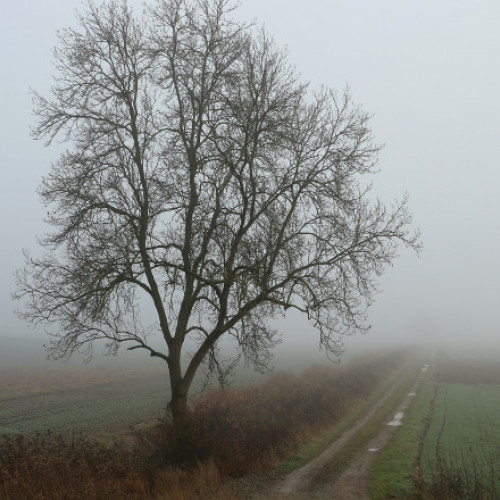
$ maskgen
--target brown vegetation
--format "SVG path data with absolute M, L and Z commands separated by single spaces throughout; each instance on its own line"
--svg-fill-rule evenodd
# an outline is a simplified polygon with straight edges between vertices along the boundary
M 136 435 L 134 447 L 117 443 L 110 447 L 82 437 L 68 439 L 52 434 L 39 434 L 32 439 L 4 436 L 0 442 L 0 499 L 58 499 L 85 498 L 89 499 L 142 498 L 192 499 L 199 498 L 235 498 L 235 494 L 223 486 L 224 479 L 262 470 L 275 464 L 308 436 L 340 420 L 355 402 L 365 397 L 406 358 L 407 352 L 362 359 L 346 367 L 334 366 L 312 368 L 298 375 L 275 375 L 263 384 L 246 388 L 212 391 L 194 405 L 182 425 L 173 426 L 169 421 Z
M 7 500 L 49 499 L 53 500 L 86 499 L 109 499 L 126 498 L 131 500 L 153 498 L 167 498 L 173 500 L 182 500 L 204 498 L 208 495 L 217 493 L 216 498 L 229 499 L 220 488 L 222 476 L 213 464 L 209 462 L 199 465 L 188 471 L 179 468 L 157 469 L 136 450 L 131 450 L 118 443 L 109 448 L 81 436 L 68 440 L 58 435 L 48 433 L 38 435 L 26 441 L 22 436 L 13 437 L 3 436 L 0 446 L 0 498 Z

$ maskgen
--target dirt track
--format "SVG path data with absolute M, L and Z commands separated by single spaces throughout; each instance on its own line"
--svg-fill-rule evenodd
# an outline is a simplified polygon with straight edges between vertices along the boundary
M 320 487 L 312 485 L 313 481 L 320 471 L 334 456 L 342 446 L 348 442 L 353 435 L 367 423 L 401 383 L 401 379 L 395 382 L 379 401 L 361 418 L 349 429 L 345 432 L 322 453 L 303 467 L 294 471 L 272 486 L 266 494 L 258 497 L 262 500 L 281 499 L 301 500 L 312 499 L 327 499 L 356 500 L 369 499 L 368 490 L 368 473 L 378 451 L 386 445 L 396 427 L 402 425 L 401 420 L 420 383 L 421 377 L 420 375 L 415 382 L 412 389 L 400 404 L 393 418 L 385 424 L 378 434 L 358 456 L 342 474 L 330 483 L 322 483 Z

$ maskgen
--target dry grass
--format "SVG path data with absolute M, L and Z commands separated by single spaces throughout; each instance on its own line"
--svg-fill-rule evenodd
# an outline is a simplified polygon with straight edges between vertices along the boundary
M 59 435 L 48 433 L 37 435 L 26 441 L 22 436 L 12 437 L 3 436 L 0 446 L 0 498 L 6 500 L 51 500 L 90 499 L 109 500 L 123 498 L 134 500 L 149 499 L 187 500 L 210 497 L 229 500 L 235 497 L 227 488 L 223 487 L 224 478 L 213 462 L 197 464 L 188 470 L 175 467 L 159 469 L 136 450 L 130 450 L 117 443 L 110 447 L 106 447 L 83 436 L 78 436 L 68 441 Z
M 117 446 L 109 448 L 102 447 L 82 436 L 67 440 L 61 436 L 50 433 L 36 435 L 29 439 L 19 436 L 13 437 L 3 436 L 0 447 L 0 497 L 7 499 L 43 499 L 110 498 L 128 495 L 128 498 L 138 498 L 146 493 L 140 470 L 132 466 L 132 453 Z
M 187 500 L 200 498 L 235 499 L 238 495 L 225 484 L 229 477 L 236 477 L 270 468 L 291 453 L 293 449 L 307 437 L 339 421 L 358 400 L 366 398 L 408 355 L 407 351 L 362 359 L 345 367 L 337 366 L 315 367 L 300 374 L 276 375 L 260 385 L 226 391 L 215 390 L 207 394 L 192 407 L 189 416 L 181 425 L 174 426 L 169 421 L 135 434 L 134 446 L 118 443 L 106 446 L 82 436 L 67 439 L 50 433 L 39 434 L 29 439 L 5 436 L 0 439 L 0 499 L 114 499 L 118 498 Z

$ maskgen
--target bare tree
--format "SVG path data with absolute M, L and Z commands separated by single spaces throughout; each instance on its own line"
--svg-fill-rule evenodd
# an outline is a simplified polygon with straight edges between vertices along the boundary
M 319 332 L 321 344 L 338 355 L 342 335 L 366 329 L 365 309 L 372 299 L 378 274 L 392 261 L 399 243 L 418 249 L 418 234 L 409 230 L 410 219 L 405 200 L 389 208 L 369 197 L 360 177 L 373 171 L 378 151 L 368 126 L 368 116 L 352 103 L 348 93 L 339 94 L 325 89 L 315 93 L 298 78 L 266 33 L 234 21 L 228 0 L 161 0 L 137 17 L 125 2 L 89 3 L 76 28 L 61 32 L 55 55 L 57 74 L 50 98 L 34 95 L 38 120 L 33 136 L 52 142 L 57 136 L 69 145 L 42 184 L 39 192 L 50 209 L 48 221 L 53 230 L 41 243 L 48 251 L 44 258 L 26 257 L 26 267 L 18 272 L 18 297 L 28 297 L 21 316 L 32 322 L 58 326 L 49 348 L 54 356 L 65 357 L 103 338 L 113 353 L 124 343 L 129 350 L 143 349 L 168 363 L 173 419 L 186 413 L 186 398 L 194 376 L 204 362 L 217 370 L 217 343 L 223 335 L 233 335 L 247 359 L 260 364 L 276 339 L 267 321 L 291 307 L 307 315 Z M 157 315 L 154 324 L 146 322 L 139 310 L 150 299 Z M 150 343 L 151 335 L 160 333 L 165 341 L 163 350 Z M 183 350 L 188 340 L 198 346 L 186 360 Z

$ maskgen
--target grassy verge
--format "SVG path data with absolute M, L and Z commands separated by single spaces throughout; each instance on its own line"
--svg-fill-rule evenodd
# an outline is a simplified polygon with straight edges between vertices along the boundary
M 370 476 L 370 499 L 382 499 L 391 498 L 404 499 L 411 498 L 414 492 L 415 469 L 418 462 L 422 439 L 425 432 L 426 420 L 429 416 L 433 394 L 433 386 L 428 373 L 423 380 L 415 397 L 405 413 L 404 424 L 396 429 L 394 435 L 390 441 L 379 454 L 373 465 Z

